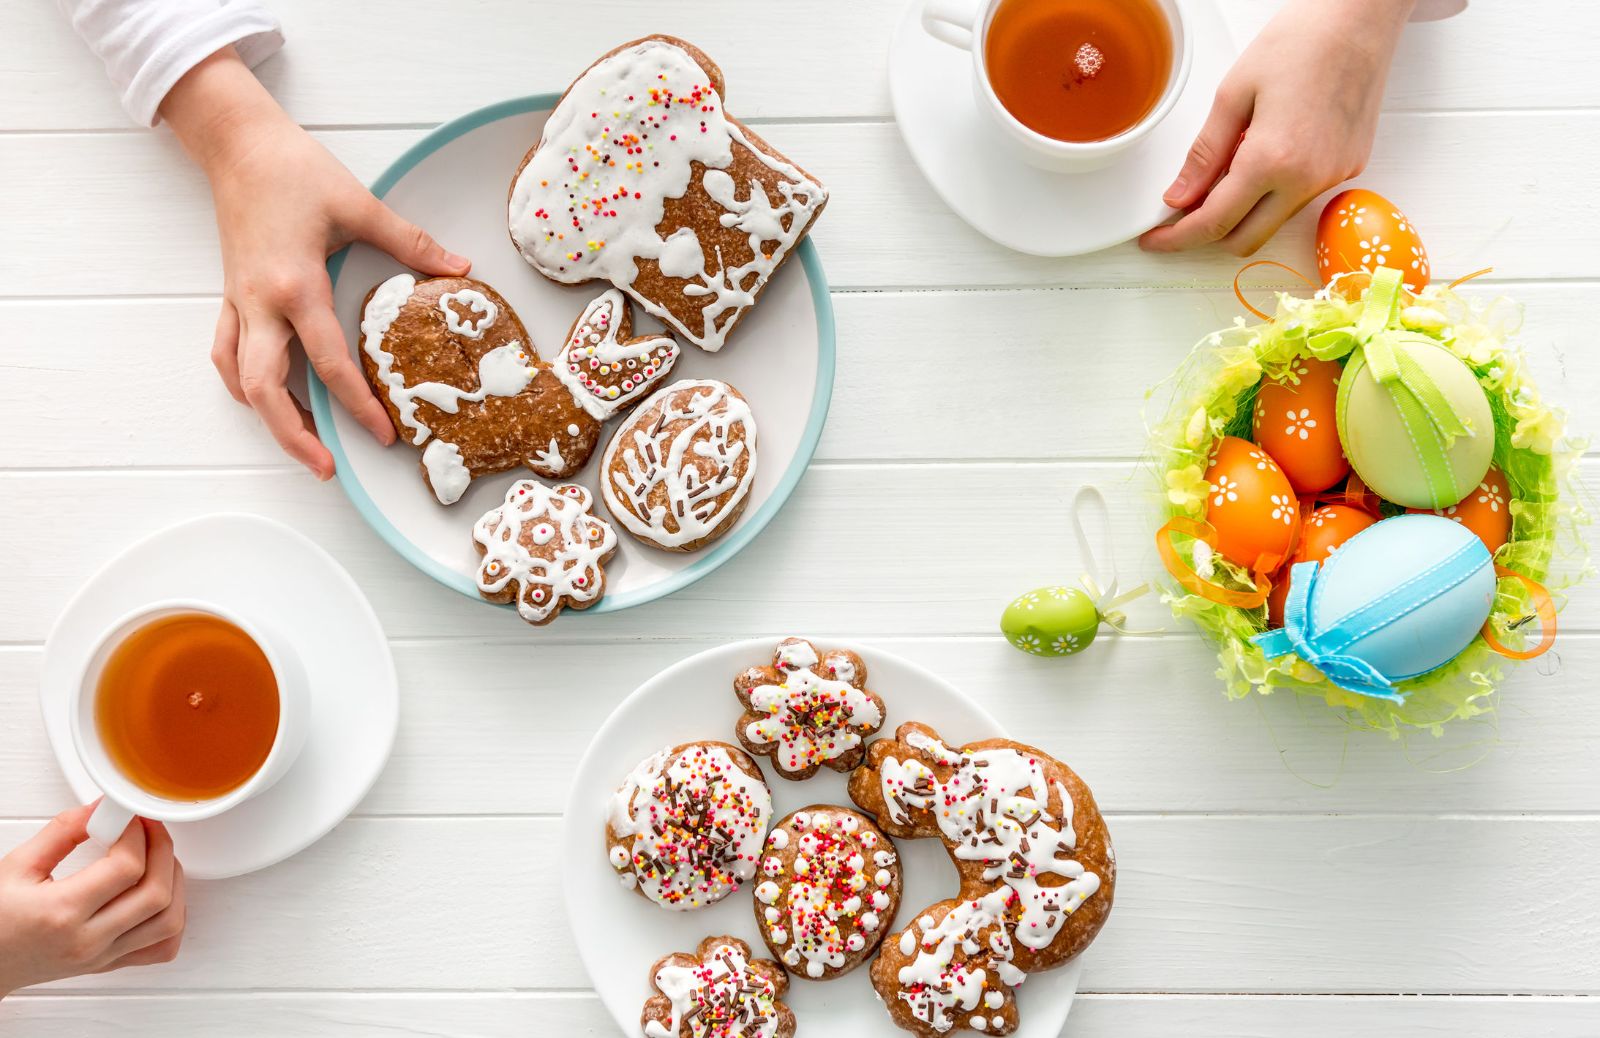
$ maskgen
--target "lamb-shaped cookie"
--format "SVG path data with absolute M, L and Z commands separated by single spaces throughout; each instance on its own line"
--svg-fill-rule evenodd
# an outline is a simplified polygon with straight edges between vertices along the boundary
M 828 199 L 823 186 L 724 110 L 722 71 L 695 46 L 670 36 L 649 36 L 605 54 L 567 89 L 513 178 L 509 201 L 509 234 L 525 259 L 546 278 L 571 285 L 599 278 L 628 293 L 649 312 L 704 350 L 717 351 L 812 226 Z
M 836 649 L 820 655 L 814 645 L 800 638 L 787 638 L 777 646 L 771 666 L 751 667 L 734 679 L 734 690 L 745 711 L 735 726 L 740 743 L 752 754 L 770 757 L 780 777 L 796 780 L 808 779 L 824 766 L 843 773 L 859 766 L 865 755 L 863 740 L 875 734 L 883 724 L 885 708 L 881 697 L 867 689 L 867 666 L 854 652 Z
M 645 1038 L 793 1038 L 796 1030 L 796 1016 L 783 1000 L 789 978 L 775 961 L 751 958 L 750 945 L 732 936 L 714 936 L 703 939 L 694 953 L 676 952 L 657 961 L 652 969 L 652 983 L 656 991 L 645 1004 L 641 1016 L 641 1030 Z
M 1116 864 L 1107 829 L 1088 787 L 1064 764 L 1033 748 L 1000 738 L 951 749 L 927 725 L 905 723 L 889 738 L 869 744 L 866 762 L 849 778 L 850 797 L 892 837 L 940 839 L 961 877 L 958 895 L 917 912 L 904 932 L 887 935 L 869 974 L 895 1024 L 924 1038 L 938 1038 L 961 1028 L 990 1035 L 1012 1034 L 1018 1024 L 1014 990 L 1027 976 L 1064 965 L 1092 942 L 1112 908 Z
M 475 577 L 481 597 L 497 603 L 515 602 L 519 615 L 534 626 L 549 623 L 563 608 L 586 609 L 602 597 L 605 583 L 604 564 L 617 549 L 617 535 L 609 523 L 592 515 L 590 492 L 580 485 L 566 484 L 552 488 L 533 480 L 521 480 L 509 487 L 503 504 L 482 516 L 473 527 L 474 544 L 482 555 Z
M 604 419 L 625 401 L 635 399 L 663 378 L 677 357 L 677 344 L 657 338 L 617 344 L 618 376 L 597 363 L 588 389 L 569 372 L 578 351 L 568 339 L 559 372 L 541 359 L 516 313 L 488 284 L 466 278 L 418 279 L 402 273 L 373 288 L 362 307 L 361 350 L 363 368 L 401 439 L 423 449 L 421 468 L 425 480 L 441 504 L 454 504 L 475 478 L 524 466 L 544 478 L 561 479 L 579 471 L 596 448 Z M 598 306 L 625 336 L 630 318 L 624 300 L 601 297 L 580 318 L 573 333 Z M 649 343 L 649 371 L 625 367 Z M 595 389 L 608 398 L 616 387 L 610 407 L 594 407 Z M 605 334 L 588 346 L 606 346 Z

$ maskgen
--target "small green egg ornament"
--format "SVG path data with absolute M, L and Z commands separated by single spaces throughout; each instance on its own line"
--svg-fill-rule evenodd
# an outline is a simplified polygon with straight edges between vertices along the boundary
M 1001 618 L 1001 630 L 1013 646 L 1032 655 L 1054 658 L 1075 654 L 1093 642 L 1102 618 L 1090 596 L 1080 589 L 1063 586 L 1051 586 L 1024 593 L 1006 607 Z

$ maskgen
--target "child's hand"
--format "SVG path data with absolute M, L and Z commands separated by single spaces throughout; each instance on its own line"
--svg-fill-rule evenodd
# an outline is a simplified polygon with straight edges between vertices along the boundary
M 186 919 L 183 869 L 174 857 L 172 841 L 161 823 L 136 818 L 106 855 L 72 876 L 56 881 L 51 873 L 72 850 L 88 838 L 85 827 L 94 804 L 59 814 L 31 839 L 0 859 L 0 998 L 21 987 L 82 974 L 170 961 L 178 954 Z
M 1361 172 L 1370 154 L 1388 69 L 1402 28 L 1413 6 L 1413 0 L 1290 0 L 1246 50 L 1219 87 L 1211 113 L 1163 201 L 1173 208 L 1191 210 L 1175 223 L 1150 230 L 1140 238 L 1140 247 L 1158 252 L 1176 251 L 1214 242 L 1236 255 L 1250 255 L 1308 202 L 1327 189 Z
M 427 233 L 393 213 L 356 180 L 353 175 L 281 109 L 229 47 L 187 72 L 164 100 L 160 111 L 211 182 L 225 273 L 224 298 L 212 352 L 213 361 L 232 396 L 256 410 L 284 450 L 323 480 L 334 474 L 333 458 L 315 435 L 310 418 L 287 390 L 290 339 L 297 337 L 315 370 L 341 404 L 384 444 L 394 441 L 394 429 L 350 353 L 344 331 L 334 312 L 325 262 L 330 254 L 354 240 L 367 241 L 412 268 L 429 275 L 462 275 L 471 267 L 466 259 L 446 252 Z

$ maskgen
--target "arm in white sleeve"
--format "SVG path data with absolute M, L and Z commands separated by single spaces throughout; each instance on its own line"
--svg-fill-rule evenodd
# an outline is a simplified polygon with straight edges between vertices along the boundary
M 153 126 L 158 122 L 158 107 L 176 81 L 204 58 L 231 43 L 248 66 L 252 66 L 278 50 L 283 41 L 280 25 L 270 12 L 253 0 L 56 0 L 74 28 L 104 64 L 128 114 L 141 125 Z

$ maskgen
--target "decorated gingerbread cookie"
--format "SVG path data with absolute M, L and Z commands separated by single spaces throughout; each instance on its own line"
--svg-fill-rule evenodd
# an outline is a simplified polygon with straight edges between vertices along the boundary
M 749 668 L 734 680 L 734 690 L 745 711 L 735 726 L 740 743 L 754 755 L 769 756 L 780 777 L 798 780 L 809 778 L 823 766 L 845 773 L 860 764 L 865 754 L 862 741 L 876 733 L 883 724 L 885 709 L 882 697 L 866 689 L 867 667 L 857 654 L 839 648 L 820 655 L 811 642 L 790 637 L 778 645 L 771 665 Z
M 938 838 L 951 856 L 961 880 L 957 897 L 917 912 L 907 930 L 887 936 L 870 976 L 896 1024 L 925 1038 L 936 1038 L 962 1028 L 988 1034 L 1010 1034 L 1018 1025 L 1012 990 L 1028 975 L 1062 966 L 1095 938 L 1111 909 L 1115 883 L 1115 860 L 1106 826 L 1086 785 L 1064 764 L 1033 748 L 1001 738 L 952 748 L 927 726 L 907 722 L 890 738 L 869 745 L 866 763 L 850 776 L 850 797 L 895 838 Z
M 410 274 L 398 274 L 372 289 L 363 305 L 360 329 L 362 366 L 401 439 L 422 450 L 421 468 L 425 481 L 441 504 L 455 503 L 475 478 L 525 465 L 541 477 L 560 479 L 579 471 L 599 441 L 601 425 L 542 360 L 512 307 L 487 284 L 466 278 L 436 278 L 420 281 Z
M 509 234 L 526 260 L 546 278 L 571 285 L 601 278 L 627 293 L 652 314 L 705 350 L 717 351 L 811 227 L 828 199 L 820 184 L 723 109 L 723 75 L 710 58 L 689 43 L 667 36 L 653 36 L 624 45 L 602 57 L 569 87 L 546 122 L 539 142 L 525 157 L 512 182 L 509 203 Z
M 540 626 L 551 621 L 562 608 L 585 609 L 602 597 L 605 583 L 604 564 L 617 549 L 617 536 L 610 524 L 591 514 L 592 499 L 588 490 L 573 483 L 552 488 L 533 480 L 521 480 L 509 487 L 503 504 L 482 516 L 473 528 L 474 543 L 482 556 L 475 576 L 479 592 L 486 600 L 503 603 L 514 601 L 521 618 Z
M 793 1038 L 796 1030 L 796 1017 L 783 1000 L 789 979 L 775 961 L 751 959 L 751 949 L 745 942 L 730 936 L 705 937 L 694 953 L 677 952 L 658 960 L 652 968 L 653 994 L 645 1004 L 641 1016 L 641 1030 L 645 1038 Z
M 588 305 L 572 327 L 554 369 L 579 402 L 594 418 L 604 421 L 635 403 L 671 370 L 681 351 L 677 343 L 669 334 L 631 338 L 631 308 L 624 294 L 614 289 L 603 293 Z
M 610 800 L 606 829 L 607 855 L 622 884 L 661 907 L 677 911 L 701 908 L 727 897 L 755 874 L 760 851 L 771 817 L 771 794 L 755 761 L 737 747 L 714 741 L 682 744 L 659 751 L 637 765 Z
M 733 387 L 715 380 L 684 380 L 664 387 L 641 404 L 616 431 L 603 453 L 599 477 L 602 497 L 611 514 L 629 533 L 648 545 L 671 551 L 693 551 L 718 538 L 733 526 L 748 502 L 757 466 L 757 428 L 748 403 Z
M 757 922 L 769 950 L 792 974 L 809 979 L 825 980 L 844 975 L 870 957 L 894 921 L 902 890 L 900 861 L 892 843 L 868 818 L 849 808 L 815 804 L 777 821 L 766 839 L 754 899 Z

